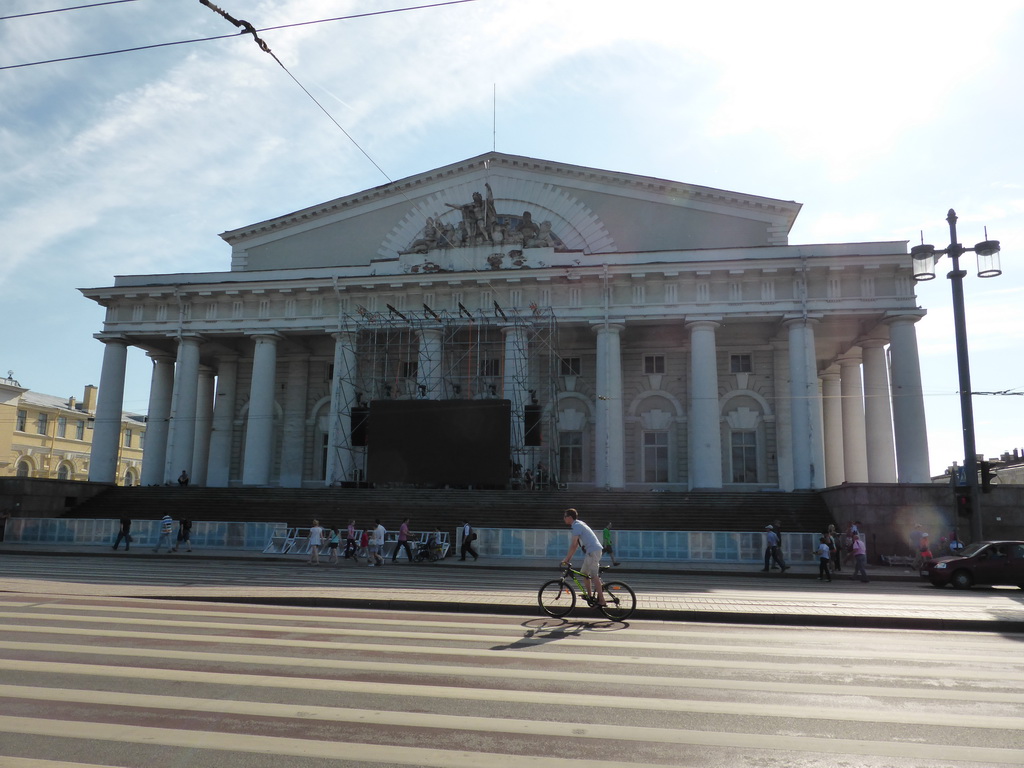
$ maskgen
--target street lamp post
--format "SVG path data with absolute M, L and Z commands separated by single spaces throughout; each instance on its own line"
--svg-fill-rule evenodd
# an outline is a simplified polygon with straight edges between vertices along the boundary
M 965 248 L 958 242 L 956 229 L 957 217 L 954 210 L 950 209 L 947 216 L 950 233 L 950 244 L 945 250 L 936 250 L 933 245 L 923 244 L 911 248 L 915 281 L 925 281 L 935 278 L 934 265 L 942 255 L 949 256 L 953 267 L 946 277 L 951 281 L 953 304 L 955 338 L 957 355 L 964 452 L 964 468 L 969 500 L 971 540 L 978 541 L 982 540 L 982 530 L 972 396 L 963 286 L 963 279 L 967 273 L 960 268 L 959 260 L 962 255 L 969 252 L 976 253 L 978 261 L 978 276 L 984 278 L 995 277 L 1001 274 L 999 263 L 1000 244 L 997 240 L 986 240 L 971 248 Z

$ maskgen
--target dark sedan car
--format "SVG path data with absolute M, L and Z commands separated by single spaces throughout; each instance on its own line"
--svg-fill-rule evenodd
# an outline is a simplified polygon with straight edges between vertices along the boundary
M 990 541 L 971 544 L 962 550 L 958 555 L 939 557 L 925 563 L 919 573 L 937 587 L 952 583 L 955 588 L 965 589 L 975 585 L 1015 585 L 1024 589 L 1024 541 Z

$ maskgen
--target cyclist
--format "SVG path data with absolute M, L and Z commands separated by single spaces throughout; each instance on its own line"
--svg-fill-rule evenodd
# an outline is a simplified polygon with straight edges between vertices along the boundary
M 584 574 L 587 593 L 592 597 L 596 597 L 597 605 L 605 605 L 605 598 L 601 582 L 599 570 L 599 563 L 603 553 L 601 540 L 593 530 L 585 523 L 578 519 L 578 513 L 576 509 L 570 508 L 563 512 L 563 521 L 570 526 L 572 536 L 568 552 L 562 563 L 562 567 L 568 565 L 571 561 L 577 547 L 581 548 L 585 555 L 580 571 Z

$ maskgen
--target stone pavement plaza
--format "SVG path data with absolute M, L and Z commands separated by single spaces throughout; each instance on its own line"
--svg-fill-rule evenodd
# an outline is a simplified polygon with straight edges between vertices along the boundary
M 234 550 L 204 550 L 186 554 L 153 554 L 149 548 L 115 553 L 108 547 L 61 547 L 0 543 L 0 591 L 34 594 L 185 599 L 266 604 L 537 615 L 536 593 L 541 583 L 557 576 L 557 563 L 509 558 L 461 562 L 456 557 L 437 563 L 368 569 L 348 563 L 310 567 L 304 557 L 261 554 Z M 873 566 L 869 584 L 852 581 L 849 570 L 836 574 L 833 583 L 817 581 L 817 567 L 796 566 L 785 574 L 764 574 L 756 567 L 664 562 L 625 563 L 610 576 L 628 582 L 638 594 L 636 619 L 788 625 L 1024 633 L 1024 591 L 1014 587 L 958 590 L 933 588 L 908 569 Z M 130 580 L 89 578 L 94 569 L 63 570 L 56 565 L 30 574 L 22 555 L 89 561 L 147 561 L 146 568 L 133 571 Z M 186 560 L 211 564 L 208 569 L 165 567 L 174 561 Z M 600 616 L 580 602 L 571 617 Z M 220 578 L 217 570 L 229 565 L 231 577 Z

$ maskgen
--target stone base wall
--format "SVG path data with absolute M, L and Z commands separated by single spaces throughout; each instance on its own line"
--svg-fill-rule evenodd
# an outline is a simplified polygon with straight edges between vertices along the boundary
M 58 517 L 76 506 L 108 489 L 113 484 L 77 481 L 70 481 L 35 478 L 0 478 L 0 512 L 6 512 L 13 517 Z
M 878 562 L 880 555 L 910 555 L 909 535 L 919 523 L 929 535 L 934 549 L 942 537 L 949 537 L 955 526 L 959 539 L 970 542 L 970 521 L 965 518 L 956 519 L 953 490 L 947 485 L 923 484 L 846 484 L 822 490 L 821 494 L 838 526 L 844 530 L 849 522 L 860 521 L 862 532 L 867 534 L 869 562 Z M 982 534 L 984 539 L 1024 539 L 1024 485 L 995 485 L 991 493 L 981 495 Z

